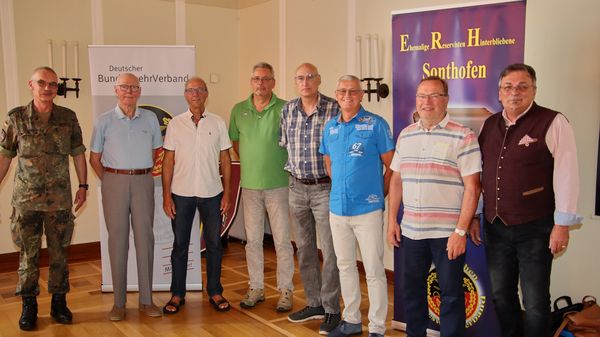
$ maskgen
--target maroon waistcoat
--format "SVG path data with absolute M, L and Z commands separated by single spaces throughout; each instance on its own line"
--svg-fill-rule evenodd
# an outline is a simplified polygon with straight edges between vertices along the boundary
M 531 108 L 525 115 L 518 119 L 515 125 L 507 127 L 501 112 L 489 117 L 485 122 L 479 137 L 483 164 L 482 183 L 484 206 L 484 215 L 490 223 L 498 216 L 506 225 L 514 225 L 528 222 L 552 215 L 555 209 L 553 185 L 553 174 L 554 160 L 546 145 L 545 137 L 550 125 L 556 116 L 558 112 L 539 106 L 534 102 Z

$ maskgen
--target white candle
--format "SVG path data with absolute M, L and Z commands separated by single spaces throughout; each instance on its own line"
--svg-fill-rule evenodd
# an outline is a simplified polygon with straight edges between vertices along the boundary
M 67 54 L 66 56 L 67 42 L 64 40 L 63 39 L 62 46 L 62 73 L 61 77 L 63 78 L 67 78 Z
M 371 57 L 370 52 L 371 54 L 371 35 L 369 34 L 367 34 L 365 38 L 366 38 L 367 42 L 366 59 L 366 77 L 368 78 L 372 77 Z
M 362 46 L 362 40 L 361 36 L 357 36 L 356 39 L 356 54 L 357 66 L 358 74 L 359 78 L 363 79 L 362 70 L 362 49 L 361 44 Z
M 378 78 L 380 77 L 379 70 L 379 53 L 378 48 L 379 50 L 378 35 L 374 33 L 373 38 L 372 44 L 373 50 L 373 58 L 374 70 L 372 76 L 373 77 Z
M 75 72 L 74 77 L 76 78 L 80 78 L 79 73 L 79 57 L 78 52 L 79 54 L 79 46 L 78 42 L 75 42 L 74 45 L 74 62 Z
M 53 68 L 53 44 L 51 39 L 48 39 L 47 47 L 48 55 L 48 66 L 51 68 Z

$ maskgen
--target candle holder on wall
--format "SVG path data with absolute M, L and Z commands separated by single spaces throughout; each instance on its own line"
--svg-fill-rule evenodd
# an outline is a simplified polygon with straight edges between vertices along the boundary
M 363 92 L 367 93 L 368 101 L 371 102 L 371 94 L 376 94 L 377 100 L 379 102 L 381 98 L 386 98 L 389 94 L 389 88 L 387 84 L 381 82 L 384 78 L 378 78 L 369 77 L 361 79 L 361 82 L 367 82 L 367 89 Z M 372 88 L 372 81 L 374 82 L 375 88 Z
M 62 96 L 67 99 L 67 92 L 72 91 L 74 91 L 76 95 L 76 98 L 79 98 L 79 93 L 80 89 L 79 87 L 79 83 L 81 80 L 81 78 L 68 78 L 62 77 L 59 79 L 63 82 L 59 84 L 57 94 L 57 95 Z M 67 84 L 69 80 L 73 80 L 75 82 L 75 86 L 73 87 L 68 87 L 68 84 Z

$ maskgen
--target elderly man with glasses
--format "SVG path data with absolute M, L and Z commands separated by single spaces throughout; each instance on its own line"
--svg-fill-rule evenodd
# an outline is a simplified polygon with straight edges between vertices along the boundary
M 185 302 L 190 236 L 194 218 L 197 210 L 203 226 L 203 237 L 206 243 L 206 260 L 207 290 L 210 302 L 217 311 L 228 311 L 231 304 L 222 296 L 223 288 L 221 283 L 222 249 L 220 234 L 222 215 L 226 213 L 230 205 L 229 190 L 231 171 L 231 163 L 229 153 L 231 146 L 225 122 L 221 117 L 206 110 L 206 101 L 209 95 L 206 82 L 198 77 L 191 77 L 185 84 L 184 95 L 189 107 L 187 111 L 174 117 L 169 123 L 164 142 L 164 156 L 162 169 L 163 209 L 166 215 L 171 219 L 174 236 L 173 248 L 171 254 L 172 278 L 170 291 L 173 296 L 163 308 L 164 314 L 176 314 Z
M 337 327 L 328 333 L 329 337 L 339 337 L 362 334 L 362 328 L 360 308 L 361 294 L 356 261 L 356 241 L 359 247 L 365 271 L 369 298 L 369 337 L 380 337 L 384 335 L 387 312 L 387 283 L 383 261 L 383 218 L 384 200 L 389 184 L 390 171 L 389 166 L 392 159 L 394 146 L 389 126 L 382 117 L 365 110 L 361 104 L 364 93 L 360 86 L 360 79 L 351 75 L 344 75 L 338 80 L 336 98 L 341 110 L 340 114 L 325 124 L 320 150 L 324 157 L 327 171 L 332 181 L 332 187 L 330 195 L 330 224 L 340 277 L 341 291 L 345 306 L 343 313 L 343 319 Z
M 292 310 L 293 298 L 293 284 L 292 279 L 294 271 L 293 249 L 290 238 L 290 232 L 288 198 L 288 173 L 283 169 L 287 159 L 287 151 L 278 145 L 278 135 L 281 109 L 286 102 L 272 93 L 275 85 L 274 71 L 270 64 L 261 61 L 253 67 L 250 82 L 253 92 L 247 99 L 235 105 L 232 109 L 229 128 L 229 136 L 233 143 L 233 147 L 240 159 L 242 199 L 246 237 L 246 256 L 248 271 L 250 278 L 248 291 L 240 304 L 242 308 L 250 308 L 265 300 L 264 291 L 264 264 L 263 245 L 265 218 L 265 210 L 268 215 L 277 257 L 277 287 L 281 294 L 276 305 L 276 311 L 285 312 Z
M 553 256 L 564 251 L 569 244 L 569 228 L 583 220 L 576 213 L 579 190 L 579 182 L 577 153 L 573 129 L 563 114 L 541 106 L 534 101 L 537 91 L 535 70 L 527 64 L 511 64 L 500 73 L 498 94 L 504 110 L 490 117 L 485 122 L 479 137 L 483 163 L 482 179 L 483 191 L 483 218 L 484 240 L 494 302 L 503 336 L 547 336 L 551 334 L 550 281 Z M 481 243 L 480 226 L 474 226 L 470 236 L 476 244 Z M 522 313 L 519 291 L 522 295 L 524 310 Z
M 114 89 L 118 99 L 117 106 L 98 117 L 94 127 L 91 144 L 90 164 L 101 181 L 103 211 L 108 233 L 108 245 L 114 293 L 114 304 L 108 318 L 113 321 L 119 321 L 125 318 L 126 291 L 127 285 L 127 262 L 130 226 L 133 230 L 136 254 L 139 292 L 139 311 L 151 317 L 158 317 L 162 315 L 161 310 L 152 302 L 152 286 L 154 251 L 154 235 L 153 231 L 154 213 L 154 180 L 151 173 L 154 161 L 162 144 L 162 137 L 157 117 L 154 113 L 137 107 L 137 102 L 141 94 L 140 82 L 134 74 L 124 73 L 118 76 Z
M 38 310 L 37 299 L 39 292 L 39 257 L 42 233 L 46 236 L 49 260 L 48 290 L 52 295 L 50 316 L 58 323 L 67 324 L 72 323 L 72 314 L 66 303 L 66 294 L 69 290 L 67 258 L 67 248 L 70 243 L 74 225 L 68 156 L 72 156 L 79 184 L 75 199 L 75 212 L 86 202 L 87 180 L 87 171 L 81 130 L 75 112 L 67 108 L 52 103 L 57 94 L 58 78 L 54 70 L 47 66 L 35 69 L 28 84 L 34 98 L 28 105 L 15 108 L 8 112 L 8 117 L 2 128 L 0 139 L 0 184 L 6 175 L 13 157 L 18 156 L 12 201 L 13 211 L 10 224 L 13 240 L 20 249 L 20 258 L 16 295 L 22 297 L 22 314 L 19 320 L 19 327 L 23 330 L 31 330 L 36 327 Z
M 388 241 L 402 251 L 404 286 L 402 291 L 406 306 L 407 336 L 425 336 L 429 320 L 429 311 L 427 301 L 427 278 L 433 261 L 441 291 L 440 332 L 442 337 L 456 337 L 465 335 L 465 302 L 463 286 L 463 274 L 466 246 L 466 234 L 474 218 L 480 191 L 481 159 L 477 139 L 472 130 L 450 119 L 446 109 L 449 101 L 447 82 L 435 75 L 421 80 L 416 91 L 416 104 L 419 120 L 400 131 L 391 167 L 393 171 L 390 184 L 388 224 Z M 401 225 L 396 222 L 401 201 L 405 205 Z

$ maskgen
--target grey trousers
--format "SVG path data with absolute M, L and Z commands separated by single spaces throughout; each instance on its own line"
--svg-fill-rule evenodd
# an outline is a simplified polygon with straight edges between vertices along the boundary
M 127 259 L 129 247 L 130 219 L 133 232 L 136 255 L 139 291 L 139 303 L 147 305 L 152 303 L 152 285 L 154 246 L 153 224 L 154 220 L 154 187 L 152 174 L 140 175 L 124 175 L 105 172 L 103 177 L 101 189 L 104 215 L 108 233 L 108 243 L 114 294 L 114 304 L 119 307 L 123 307 L 126 302 L 127 274 Z
M 313 307 L 323 306 L 327 313 L 340 313 L 340 280 L 329 220 L 329 199 L 331 184 L 306 185 L 299 182 L 294 178 L 290 176 L 289 193 L 289 205 L 292 218 L 295 223 L 295 236 L 300 274 L 304 289 L 307 305 Z M 322 268 L 318 256 L 317 239 L 317 234 L 323 258 Z
M 280 291 L 287 289 L 293 290 L 293 280 L 294 267 L 293 248 L 290 237 L 288 194 L 288 187 L 266 190 L 242 189 L 245 226 L 247 241 L 245 249 L 248 271 L 250 280 L 249 284 L 250 288 L 264 289 L 264 258 L 263 249 L 265 210 L 269 218 L 271 231 L 275 245 L 277 262 L 277 286 Z

